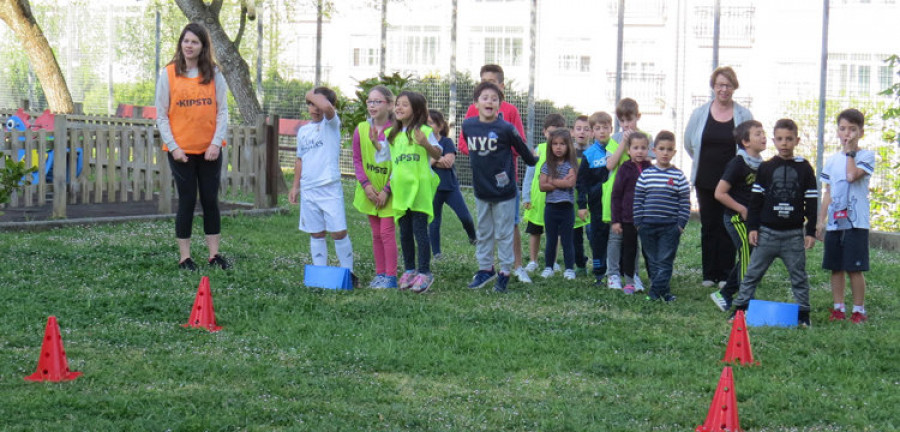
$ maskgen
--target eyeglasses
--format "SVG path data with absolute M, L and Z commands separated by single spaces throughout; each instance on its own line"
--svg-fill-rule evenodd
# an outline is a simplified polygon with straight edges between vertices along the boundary
M 379 106 L 386 103 L 386 101 L 384 100 L 367 100 L 366 103 L 369 106 Z
M 734 86 L 730 84 L 719 83 L 714 85 L 714 89 L 717 90 L 733 90 Z

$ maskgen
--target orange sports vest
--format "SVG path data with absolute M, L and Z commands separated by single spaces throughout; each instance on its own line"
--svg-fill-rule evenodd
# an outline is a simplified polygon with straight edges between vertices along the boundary
M 217 110 L 215 80 L 205 85 L 200 83 L 202 77 L 191 78 L 175 75 L 175 64 L 168 64 L 166 68 L 168 76 L 170 101 L 168 109 L 169 122 L 174 139 L 180 148 L 187 154 L 203 154 L 211 143 L 215 134 Z M 163 150 L 168 151 L 167 145 L 163 144 Z M 222 145 L 225 145 L 224 139 Z

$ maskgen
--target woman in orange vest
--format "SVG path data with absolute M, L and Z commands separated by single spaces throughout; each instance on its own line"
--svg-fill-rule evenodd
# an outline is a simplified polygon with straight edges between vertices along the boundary
M 180 254 L 179 268 L 194 271 L 198 268 L 191 258 L 190 241 L 194 211 L 198 189 L 203 213 L 203 222 L 209 254 L 208 265 L 228 269 L 231 265 L 219 254 L 220 232 L 220 215 L 218 203 L 218 193 L 222 163 L 221 149 L 225 144 L 228 116 L 226 97 L 227 85 L 214 60 L 209 34 L 201 24 L 190 23 L 183 30 L 179 38 L 175 54 L 172 60 L 160 74 L 156 92 L 157 124 L 173 175 L 179 199 L 176 217 L 176 236 Z

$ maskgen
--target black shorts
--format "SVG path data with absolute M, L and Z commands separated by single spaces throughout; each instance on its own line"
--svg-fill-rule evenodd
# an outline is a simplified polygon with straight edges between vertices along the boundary
M 528 220 L 525 231 L 528 234 L 541 236 L 544 232 L 544 227 L 540 225 L 537 225 L 529 221 Z
M 848 229 L 850 230 L 826 231 L 825 237 L 823 261 L 822 267 L 827 270 L 853 272 L 869 271 L 869 233 L 867 229 Z

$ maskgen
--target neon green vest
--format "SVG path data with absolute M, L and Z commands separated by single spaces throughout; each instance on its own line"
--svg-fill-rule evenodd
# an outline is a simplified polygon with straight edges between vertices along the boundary
M 399 219 L 408 211 L 415 211 L 427 214 L 429 224 L 433 218 L 433 199 L 439 184 L 439 178 L 432 170 L 429 161 L 429 157 L 425 149 L 416 143 L 410 141 L 405 132 L 400 132 L 390 144 L 390 149 L 392 161 L 391 188 L 393 193 L 392 206 L 395 220 Z M 420 129 L 427 137 L 432 133 L 432 128 L 423 125 Z M 385 129 L 385 136 L 389 135 L 392 128 Z
M 602 216 L 603 222 L 610 223 L 611 221 L 611 195 L 616 175 L 620 166 L 630 159 L 627 152 L 622 154 L 617 166 L 611 171 L 610 171 L 608 179 L 602 186 L 602 207 L 603 214 Z M 616 140 L 610 139 L 606 146 L 607 155 L 611 155 L 617 151 L 619 144 Z
M 366 174 L 371 184 L 374 188 L 376 192 L 382 191 L 390 178 L 392 167 L 391 161 L 389 160 L 376 164 L 374 157 L 375 157 L 376 149 L 370 138 L 370 123 L 367 121 L 359 123 L 357 128 L 360 140 L 360 146 L 361 160 Z M 388 201 L 384 207 L 377 209 L 374 203 L 368 199 L 362 186 L 357 182 L 353 203 L 354 207 L 359 211 L 364 214 L 375 216 L 382 218 L 393 216 L 392 203 L 392 195 L 388 195 Z
M 524 215 L 525 219 L 535 225 L 544 226 L 544 213 L 546 196 L 546 192 L 540 191 L 539 181 L 540 177 L 540 172 L 546 161 L 546 143 L 541 143 L 535 148 L 538 155 L 538 161 L 535 165 L 535 174 L 532 181 L 530 198 L 531 200 L 531 208 L 525 211 Z M 578 218 L 576 208 L 574 228 L 578 228 L 590 223 L 589 214 L 584 221 Z M 580 158 L 577 163 L 580 164 Z

